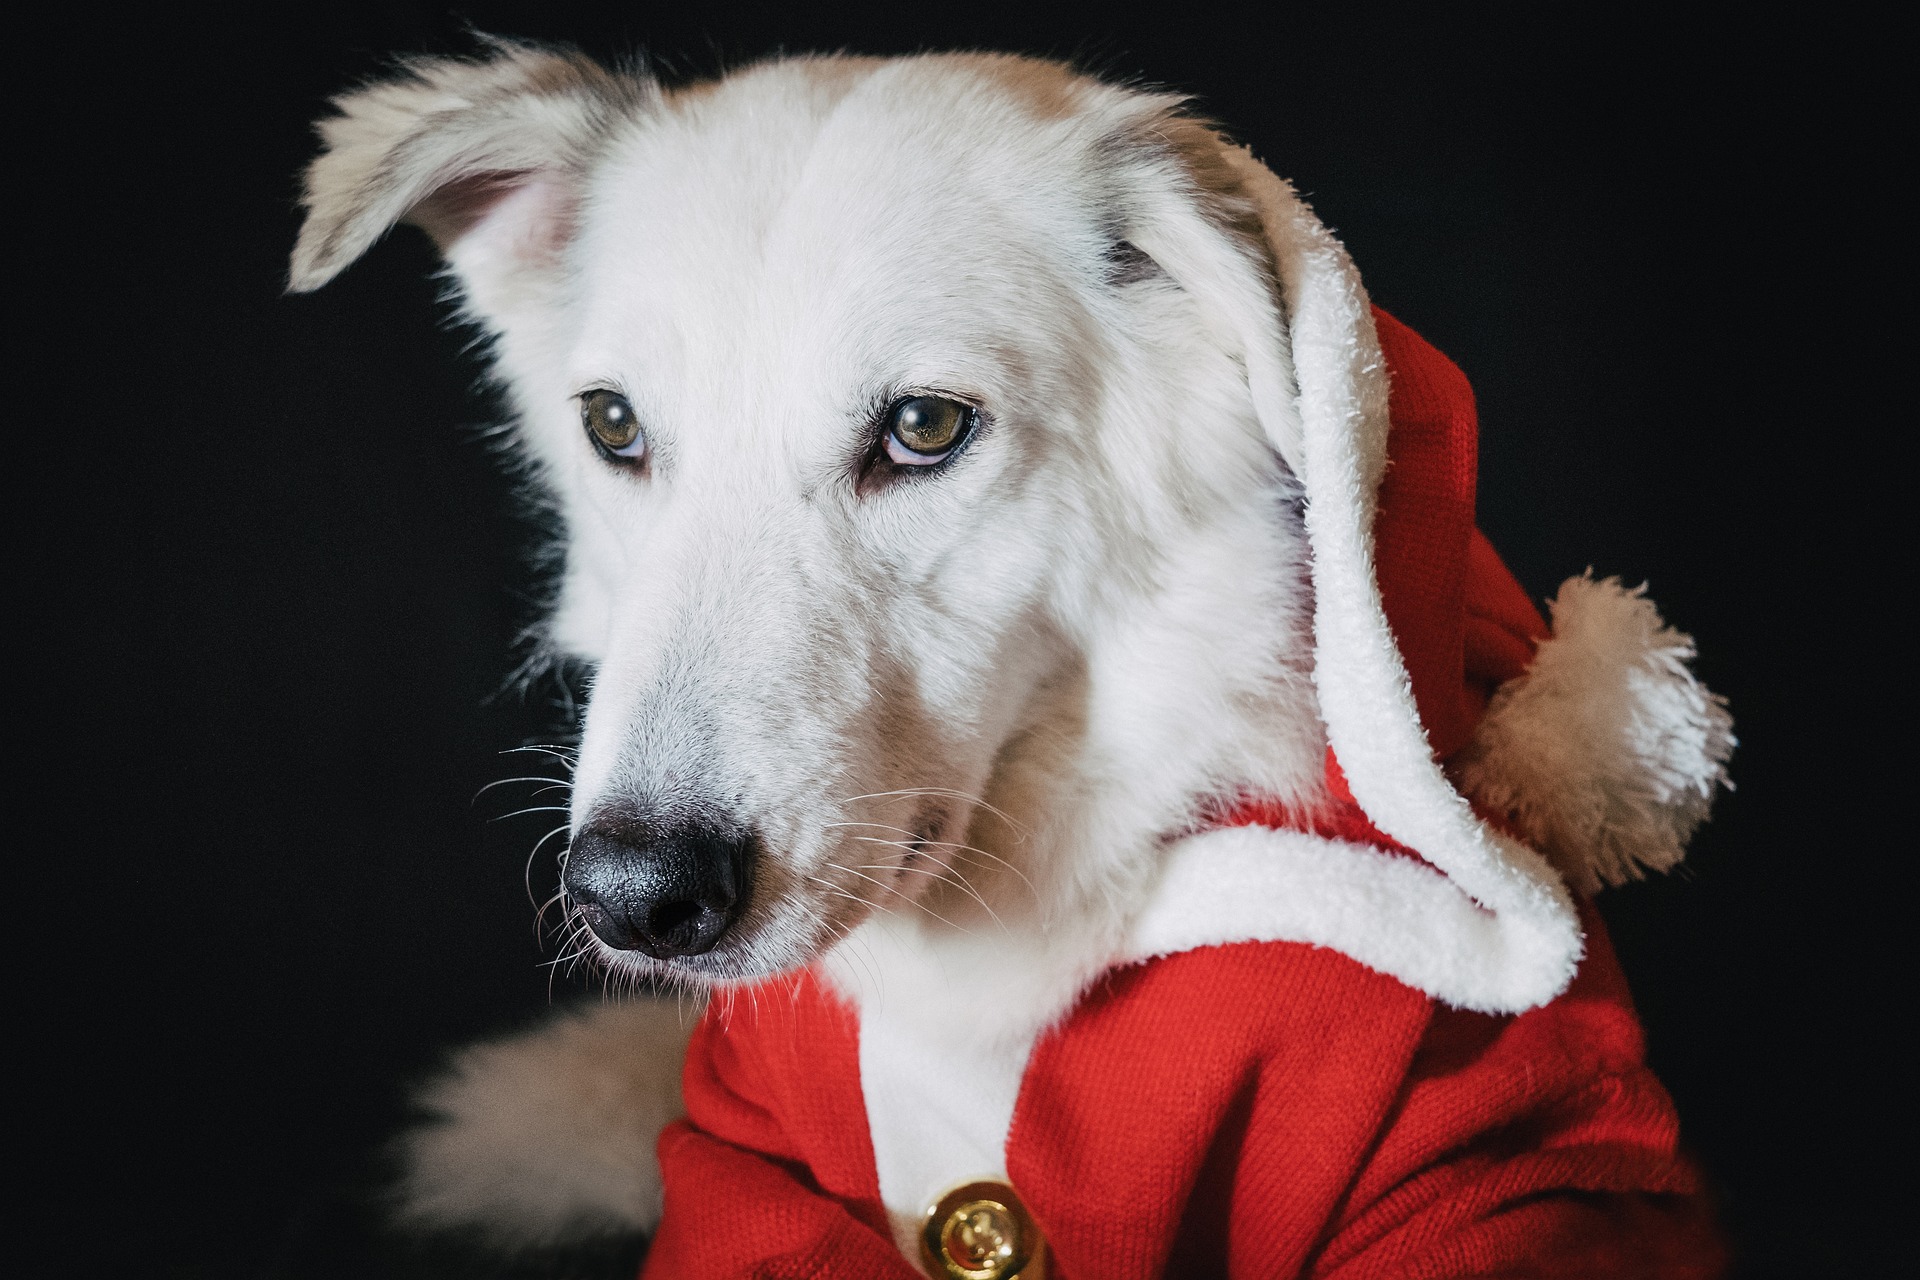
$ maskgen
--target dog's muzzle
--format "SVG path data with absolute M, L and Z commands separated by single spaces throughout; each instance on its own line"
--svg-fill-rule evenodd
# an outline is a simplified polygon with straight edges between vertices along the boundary
M 659 960 L 702 954 L 714 947 L 745 906 L 751 836 L 718 834 L 709 829 L 613 825 L 590 822 L 573 838 L 563 878 L 564 886 L 595 936 L 612 949 L 640 952 Z

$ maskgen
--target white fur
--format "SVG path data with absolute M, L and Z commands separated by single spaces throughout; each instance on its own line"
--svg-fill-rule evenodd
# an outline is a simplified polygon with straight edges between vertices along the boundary
M 477 1229 L 503 1245 L 541 1245 L 592 1234 L 649 1231 L 659 1218 L 661 1190 L 653 1143 L 662 1127 L 680 1112 L 679 1069 L 689 1029 L 698 1012 L 670 1001 L 643 1000 L 602 1005 L 559 1015 L 529 1033 L 467 1047 L 416 1098 L 433 1119 L 404 1136 L 399 1211 L 403 1221 L 430 1229 Z
M 404 215 L 441 241 L 469 317 L 489 335 L 530 462 L 568 525 L 553 642 L 597 665 L 574 790 L 576 824 L 609 805 L 722 808 L 765 848 L 746 915 L 712 952 L 663 965 L 600 949 L 615 973 L 726 987 L 819 960 L 861 1013 L 863 1083 L 886 1202 L 909 1215 L 937 1180 L 993 1171 L 1029 1045 L 1103 969 L 1132 958 L 1244 937 L 1328 944 L 1455 1004 L 1509 1012 L 1547 1001 L 1569 981 L 1582 946 L 1566 887 L 1538 855 L 1484 827 L 1432 760 L 1373 577 L 1371 524 L 1386 442 L 1386 380 L 1365 294 L 1344 251 L 1283 182 L 1161 96 L 1101 83 L 1052 64 L 983 55 L 777 61 L 675 92 L 556 53 L 502 44 L 488 63 L 433 62 L 341 100 L 310 178 L 294 287 L 316 288 Z M 1249 792 L 1311 804 L 1330 742 L 1366 812 L 1437 870 L 1288 832 L 1221 832 L 1182 841 L 1210 799 Z M 989 424 L 943 474 L 872 491 L 851 478 L 878 403 L 928 389 L 971 399 Z M 590 386 L 617 389 L 634 403 L 652 449 L 645 475 L 607 466 L 587 444 L 574 398 Z M 1149 270 L 1113 270 L 1122 240 L 1147 255 Z M 529 1223 L 565 1217 L 542 1190 Z
M 1541 644 L 1528 673 L 1500 688 L 1467 748 L 1451 764 L 1462 790 L 1511 820 L 1576 886 L 1587 892 L 1676 866 L 1719 786 L 1729 785 L 1725 766 L 1736 743 L 1725 701 L 1703 687 L 1687 667 L 1695 651 L 1691 638 L 1666 626 L 1642 587 L 1628 591 L 1617 579 L 1567 579 L 1551 604 L 1553 636 Z

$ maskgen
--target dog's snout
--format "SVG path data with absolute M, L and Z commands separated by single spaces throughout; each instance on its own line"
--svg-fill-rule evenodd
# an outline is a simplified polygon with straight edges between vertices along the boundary
M 574 838 L 567 859 L 563 884 L 594 934 L 610 948 L 641 952 L 658 960 L 694 955 L 709 951 L 738 917 L 745 901 L 750 838 L 693 828 L 604 827 L 589 825 Z

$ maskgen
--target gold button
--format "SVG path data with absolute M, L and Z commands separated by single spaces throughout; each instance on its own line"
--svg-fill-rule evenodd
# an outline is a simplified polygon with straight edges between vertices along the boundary
M 923 1259 L 935 1280 L 1045 1280 L 1045 1243 L 1024 1205 L 1011 1187 L 999 1181 L 975 1181 L 953 1188 L 938 1199 L 927 1212 L 921 1235 Z

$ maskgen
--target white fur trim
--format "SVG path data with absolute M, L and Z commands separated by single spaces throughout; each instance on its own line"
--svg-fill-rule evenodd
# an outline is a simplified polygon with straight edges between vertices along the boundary
M 1004 1146 L 1034 1038 L 1003 1040 L 984 1046 L 970 1040 L 965 1026 L 952 1026 L 949 1041 L 923 1034 L 920 1026 L 878 1015 L 862 1018 L 859 1045 L 860 1068 L 882 1202 L 887 1207 L 897 1243 L 909 1257 L 917 1256 L 917 1228 L 928 1206 L 954 1184 L 971 1178 L 1006 1179 Z
M 1507 954 L 1516 935 L 1443 876 L 1412 858 L 1302 832 L 1249 826 L 1217 829 L 1183 839 L 1170 847 L 1161 883 L 1127 939 L 1126 960 L 1139 961 L 1207 946 L 1247 942 L 1294 941 L 1330 948 L 1452 1005 L 1471 1005 L 1484 1000 L 1495 972 L 1526 959 Z
M 1386 373 L 1365 292 L 1346 252 L 1289 188 L 1244 151 L 1232 155 L 1258 205 L 1274 252 L 1290 314 L 1293 366 L 1298 385 L 1299 452 L 1291 460 L 1304 485 L 1315 594 L 1315 680 L 1329 739 L 1358 802 L 1378 827 L 1428 860 L 1496 918 L 1485 952 L 1465 964 L 1478 973 L 1472 989 L 1450 993 L 1455 1004 L 1490 1012 L 1517 1012 L 1549 1001 L 1570 983 L 1584 945 L 1566 886 L 1539 855 L 1485 826 L 1442 774 L 1419 721 L 1409 678 L 1385 615 L 1374 568 L 1372 528 L 1388 430 Z M 1286 451 L 1291 442 L 1291 405 L 1259 404 L 1274 447 Z
M 530 1032 L 465 1048 L 455 1057 L 448 1072 L 424 1087 L 417 1099 L 435 1119 L 403 1136 L 401 1151 L 404 1167 L 395 1216 L 418 1228 L 474 1232 L 504 1245 L 534 1245 L 595 1235 L 648 1232 L 659 1219 L 661 1187 L 654 1149 L 658 1132 L 681 1111 L 679 1080 L 688 1032 L 699 1013 L 670 1001 L 638 1000 L 604 1004 L 555 1017 Z
M 1673 867 L 1684 857 L 1685 843 L 1706 815 L 1717 787 L 1729 785 L 1725 765 L 1736 742 L 1725 701 L 1698 683 L 1688 666 L 1696 651 L 1690 637 L 1666 626 L 1642 587 L 1628 590 L 1615 578 L 1596 581 L 1589 575 L 1568 579 L 1550 604 L 1554 636 L 1542 643 L 1528 673 L 1500 688 L 1469 745 L 1452 764 L 1461 788 L 1491 810 L 1507 813 L 1529 840 L 1545 851 L 1576 886 L 1588 892 Z

